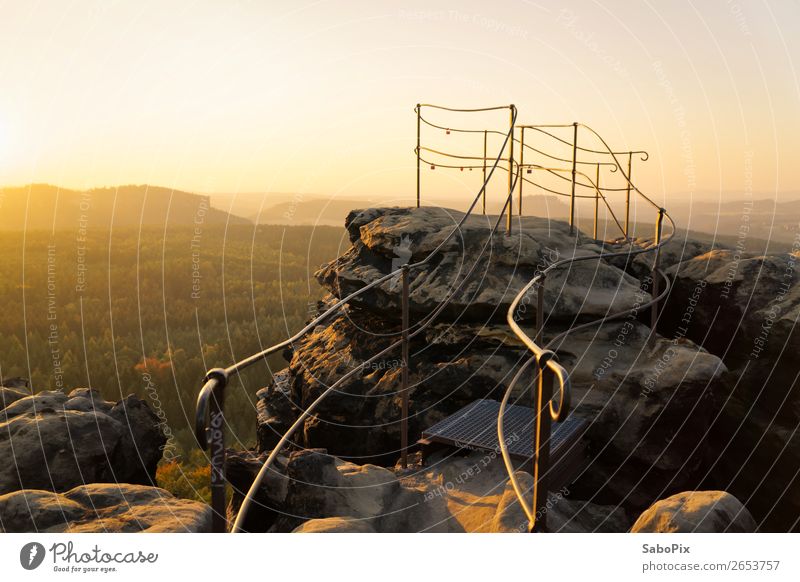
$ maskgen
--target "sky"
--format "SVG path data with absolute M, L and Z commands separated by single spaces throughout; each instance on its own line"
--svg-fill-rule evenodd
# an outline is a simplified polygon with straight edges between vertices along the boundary
M 790 1 L 595 1 L 540 3 L 524 1 L 284 2 L 272 0 L 91 2 L 76 1 L 0 2 L 0 185 L 45 182 L 73 188 L 143 183 L 201 192 L 316 192 L 331 196 L 403 197 L 415 191 L 415 103 L 423 102 L 470 108 L 515 103 L 521 123 L 584 123 L 594 128 L 617 150 L 646 149 L 651 159 L 635 166 L 636 180 L 658 199 L 690 196 L 712 198 L 757 193 L 780 199 L 800 197 L 800 74 L 799 3 Z M 507 111 L 477 119 L 437 118 L 443 125 L 473 122 L 501 130 L 508 125 Z M 430 187 L 457 193 L 474 187 L 460 175 L 434 183 L 425 176 Z

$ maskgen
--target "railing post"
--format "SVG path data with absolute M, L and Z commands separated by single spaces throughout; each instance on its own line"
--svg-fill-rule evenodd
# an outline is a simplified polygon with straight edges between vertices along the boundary
M 225 429 L 224 412 L 224 394 L 227 381 L 227 373 L 221 368 L 209 370 L 204 381 L 217 380 L 217 384 L 211 392 L 209 408 L 209 442 L 211 462 L 211 480 L 212 532 L 217 533 L 227 533 L 226 504 L 226 482 L 225 469 L 226 457 L 224 433 Z
M 658 272 L 660 257 L 660 248 L 656 248 L 651 276 L 652 278 L 652 294 L 654 301 L 659 293 L 659 283 Z M 651 307 L 651 326 L 650 334 L 648 338 L 648 346 L 651 347 L 655 344 L 657 323 L 658 322 L 659 308 L 657 300 Z M 660 207 L 655 229 L 655 244 L 658 246 L 661 242 L 664 216 L 665 212 L 665 208 Z
M 574 130 L 573 135 L 573 152 L 572 175 L 569 223 L 569 231 L 570 235 L 574 234 L 575 208 L 576 171 L 577 159 L 577 141 L 578 123 L 574 121 L 573 126 Z
M 521 220 L 523 209 L 523 202 L 522 198 L 523 194 L 523 184 L 524 180 L 522 174 L 522 169 L 524 165 L 524 139 L 525 127 L 521 126 L 520 153 L 519 171 L 517 179 L 519 185 L 518 196 L 518 215 Z
M 536 334 L 534 340 L 538 345 L 542 345 L 545 318 L 544 315 L 544 289 L 546 276 L 543 272 L 536 284 L 536 298 L 537 302 L 536 313 Z
M 487 130 L 484 130 L 483 147 L 483 183 L 482 202 L 482 206 L 483 214 L 486 215 L 486 175 L 487 169 L 486 165 L 487 151 Z
M 596 167 L 596 180 L 595 185 L 596 189 L 595 196 L 594 221 L 593 236 L 596 241 L 598 238 L 598 230 L 599 210 L 600 188 L 600 164 L 598 163 Z
M 421 199 L 420 189 L 421 187 L 420 154 L 420 132 L 421 128 L 420 124 L 421 120 L 421 105 L 418 103 L 416 107 L 417 117 L 417 145 L 416 149 L 417 155 L 416 180 L 416 205 L 418 209 L 420 207 Z
M 631 183 L 632 159 L 632 153 L 634 152 L 629 152 L 628 169 L 627 181 L 626 196 L 625 226 L 625 235 L 626 241 L 630 239 L 630 205 Z
M 534 447 L 534 500 L 533 505 L 534 525 L 533 532 L 545 532 L 547 528 L 547 514 L 548 478 L 551 430 L 550 403 L 553 392 L 553 374 L 548 372 L 546 363 L 541 362 L 537 364 L 538 374 L 538 386 L 536 402 L 536 427 Z
M 409 270 L 408 265 L 402 265 L 402 272 L 402 358 L 401 381 L 401 463 L 403 470 L 408 467 L 408 412 L 409 405 L 408 382 L 409 352 L 409 341 L 408 337 L 409 321 Z
M 507 205 L 508 209 L 506 235 L 511 236 L 512 230 L 513 208 L 513 194 L 512 190 L 514 173 L 514 159 L 513 155 L 514 149 L 514 135 L 515 109 L 513 105 L 509 106 L 510 112 L 509 147 L 508 162 L 509 166 L 508 173 L 508 194 Z

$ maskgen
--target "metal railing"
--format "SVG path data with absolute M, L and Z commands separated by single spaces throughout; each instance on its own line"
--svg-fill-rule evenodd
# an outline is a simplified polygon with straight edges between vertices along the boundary
M 626 224 L 624 228 L 615 220 L 628 240 L 630 193 L 634 192 L 658 210 L 653 245 L 636 249 L 569 257 L 553 263 L 538 273 L 519 292 L 509 307 L 506 319 L 512 330 L 533 355 L 518 371 L 507 388 L 500 405 L 497 424 L 499 446 L 513 490 L 528 520 L 529 531 L 547 531 L 547 513 L 544 509 L 547 502 L 551 423 L 563 420 L 569 412 L 569 400 L 562 397 L 571 393 L 568 374 L 557 362 L 556 350 L 569 334 L 627 316 L 636 316 L 640 310 L 651 308 L 650 334 L 647 341 L 650 348 L 655 343 L 658 315 L 658 304 L 669 292 L 670 281 L 659 267 L 660 250 L 675 234 L 675 224 L 671 217 L 635 186 L 630 180 L 630 156 L 637 152 L 629 152 L 628 174 L 621 168 L 617 155 L 593 129 L 579 124 L 573 124 L 577 136 L 577 127 L 581 125 L 597 136 L 614 160 L 627 183 L 626 212 Z M 557 269 L 585 261 L 622 257 L 629 259 L 635 255 L 653 252 L 654 256 L 650 277 L 651 283 L 651 300 L 635 307 L 605 316 L 594 321 L 572 326 L 544 344 L 544 288 L 548 274 Z M 532 364 L 535 364 L 537 384 L 535 398 L 536 418 L 533 467 L 533 502 L 529 506 L 518 482 L 503 431 L 504 417 L 508 402 L 517 385 Z M 537 321 L 535 337 L 531 338 L 518 323 L 518 312 L 520 305 L 531 289 L 535 289 L 537 304 Z M 553 376 L 548 370 L 558 370 L 554 375 L 559 381 L 559 406 L 554 408 L 552 401 Z M 670 222 L 671 230 L 668 237 L 663 237 L 663 223 L 665 218 Z M 664 289 L 659 293 L 659 278 L 664 281 Z M 573 188 L 577 171 L 573 169 Z M 578 151 L 573 141 L 573 151 Z M 597 219 L 595 214 L 595 239 Z
M 582 198 L 594 198 L 594 238 L 598 238 L 598 211 L 601 200 L 627 240 L 629 236 L 630 199 L 632 191 L 659 208 L 630 181 L 632 156 L 638 154 L 647 159 L 647 152 L 613 152 L 594 130 L 582 124 L 517 126 L 517 108 L 513 105 L 472 109 L 458 109 L 429 104 L 419 104 L 414 108 L 417 115 L 417 142 L 415 152 L 417 159 L 417 207 L 421 206 L 421 165 L 429 163 L 434 168 L 483 169 L 481 186 L 466 212 L 448 235 L 423 260 L 404 265 L 340 299 L 291 337 L 225 368 L 214 368 L 207 373 L 197 401 L 195 432 L 200 447 L 211 451 L 211 490 L 214 532 L 228 531 L 225 513 L 225 449 L 224 394 L 229 378 L 293 344 L 359 296 L 391 280 L 401 278 L 401 337 L 365 361 L 365 367 L 399 347 L 402 351 L 401 390 L 401 465 L 407 467 L 408 435 L 408 390 L 409 342 L 426 330 L 459 292 L 471 276 L 505 218 L 507 235 L 512 235 L 513 193 L 518 188 L 519 212 L 522 216 L 522 183 L 526 182 L 554 194 L 570 197 L 570 232 L 574 233 L 575 201 Z M 664 217 L 674 224 L 660 207 L 653 247 L 563 259 L 542 270 L 517 295 L 509 308 L 507 320 L 512 330 L 532 353 L 532 357 L 520 369 L 508 387 L 501 403 L 497 429 L 502 454 L 513 487 L 529 521 L 531 532 L 545 529 L 546 520 L 536 521 L 537 508 L 546 502 L 550 422 L 563 420 L 569 412 L 570 398 L 569 374 L 558 362 L 552 347 L 569 333 L 629 314 L 631 310 L 611 315 L 594 322 L 574 326 L 542 346 L 545 320 L 543 290 L 547 274 L 557 268 L 580 261 L 655 252 L 652 274 L 653 300 L 638 309 L 652 306 L 651 328 L 655 329 L 657 303 L 667 294 L 669 283 L 657 266 L 660 249 L 670 238 L 661 238 Z M 498 167 L 508 171 L 507 193 L 501 210 L 478 256 L 461 281 L 452 287 L 443 301 L 411 329 L 409 323 L 409 292 L 411 272 L 427 264 L 459 231 L 481 200 L 485 215 L 487 187 Z M 513 389 L 532 364 L 536 365 L 538 382 L 534 458 L 534 502 L 528 505 L 516 479 L 503 435 L 503 415 Z M 348 372 L 321 392 L 299 415 L 271 451 L 244 498 L 231 531 L 240 533 L 264 479 L 279 454 L 295 433 L 315 411 L 321 402 L 359 371 L 360 367 Z M 448 112 L 471 113 L 509 109 L 509 127 L 507 131 L 458 128 L 435 124 L 421 115 L 424 108 Z M 483 134 L 483 156 L 464 156 L 422 146 L 421 129 L 423 124 L 446 132 Z M 548 153 L 525 142 L 524 129 L 540 132 L 573 148 L 572 160 Z M 536 333 L 532 339 L 519 326 L 516 312 L 530 290 L 535 287 L 537 292 Z M 570 193 L 550 189 L 524 176 L 523 172 L 541 172 L 562 178 L 569 173 Z M 605 193 L 627 192 L 625 227 L 615 216 Z M 606 166 L 624 176 L 626 183 L 623 188 L 600 187 L 600 168 Z M 577 145 L 578 127 L 584 127 L 599 139 L 606 150 L 596 150 Z M 532 151 L 550 160 L 568 163 L 570 167 L 524 163 L 524 151 Z M 488 135 L 503 137 L 502 146 L 494 158 L 487 157 Z M 573 128 L 573 141 L 568 142 L 543 128 Z M 439 163 L 423 158 L 423 151 L 457 161 L 461 164 Z M 578 152 L 611 157 L 613 161 L 580 159 Z M 558 381 L 558 407 L 552 406 L 553 379 Z M 595 180 L 577 167 L 596 166 Z M 628 172 L 624 172 L 617 156 L 628 155 Z M 658 295 L 658 276 L 666 281 L 664 291 Z M 514 144 L 519 144 L 520 161 L 514 159 Z M 587 188 L 593 191 L 592 195 L 580 194 L 577 188 Z M 522 130 L 520 140 L 515 137 L 515 127 Z
M 212 531 L 223 532 L 227 530 L 225 511 L 225 485 L 224 392 L 229 378 L 256 363 L 294 343 L 357 297 L 382 284 L 398 277 L 402 278 L 402 325 L 401 338 L 365 361 L 362 365 L 367 366 L 397 348 L 402 347 L 403 363 L 401 395 L 402 405 L 401 431 L 406 433 L 402 438 L 402 462 L 407 464 L 408 364 L 408 345 L 411 339 L 422 333 L 449 304 L 470 277 L 497 231 L 503 216 L 501 212 L 477 258 L 460 283 L 452 288 L 445 300 L 415 326 L 415 331 L 408 333 L 408 296 L 410 271 L 425 265 L 458 233 L 483 195 L 502 157 L 508 143 L 512 140 L 517 111 L 514 105 L 477 109 L 456 109 L 427 104 L 418 104 L 417 109 L 424 107 L 464 113 L 510 109 L 510 126 L 501 149 L 490 168 L 482 185 L 467 211 L 447 236 L 423 259 L 415 263 L 407 264 L 381 277 L 341 299 L 287 340 L 263 350 L 225 369 L 219 368 L 210 370 L 204 379 L 204 384 L 198 396 L 195 423 L 196 438 L 201 447 L 211 451 L 211 491 L 213 515 Z M 354 368 L 325 389 L 299 416 L 275 446 L 261 468 L 243 501 L 232 529 L 233 533 L 243 531 L 243 524 L 265 477 L 280 452 L 293 435 L 324 399 L 362 368 Z M 509 193 L 513 192 L 516 182 L 509 178 Z

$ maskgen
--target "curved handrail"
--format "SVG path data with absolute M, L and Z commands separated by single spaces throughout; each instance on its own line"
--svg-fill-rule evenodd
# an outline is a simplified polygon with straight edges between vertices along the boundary
M 480 129 L 467 129 L 463 128 L 442 126 L 429 121 L 424 116 L 419 115 L 420 121 L 428 126 L 448 132 L 463 133 L 472 133 L 498 135 L 505 135 L 504 133 L 496 130 Z M 574 161 L 545 152 L 525 143 L 520 139 L 514 138 L 514 142 L 524 147 L 549 158 L 567 163 L 571 163 Z M 607 165 L 616 167 L 616 164 L 612 162 L 603 162 L 587 160 L 575 160 L 575 164 L 592 165 Z M 535 126 L 515 126 L 518 128 L 531 128 Z M 647 155 L 646 151 L 633 152 Z M 586 151 L 593 151 L 582 148 L 577 148 Z M 569 142 L 556 138 L 565 143 Z M 596 150 L 594 153 L 603 153 Z M 619 152 L 622 153 L 630 153 L 628 152 Z M 572 125 L 567 126 L 572 128 Z
M 516 386 L 532 363 L 536 362 L 540 374 L 542 367 L 541 357 L 534 356 L 521 366 L 517 373 L 507 387 L 500 404 L 497 423 L 498 437 L 501 453 L 511 484 L 519 503 L 529 521 L 529 529 L 533 529 L 535 525 L 537 508 L 527 504 L 517 478 L 505 443 L 503 421 L 508 402 Z M 657 271 L 665 283 L 665 288 L 656 298 L 630 309 L 613 314 L 600 319 L 578 325 L 564 331 L 553 338 L 540 350 L 542 355 L 548 354 L 551 362 L 557 356 L 548 348 L 571 333 L 636 313 L 658 303 L 668 295 L 671 285 L 670 280 L 662 270 Z M 551 401 L 551 419 L 555 422 L 562 420 L 564 415 L 561 411 L 564 404 L 560 404 L 558 413 L 553 413 Z M 537 450 L 540 444 L 536 442 Z M 534 500 L 537 495 L 534 491 Z M 627 252 L 622 254 L 627 256 Z
M 511 105 L 503 107 L 478 109 L 473 111 L 481 111 L 510 108 L 512 117 L 511 126 L 502 147 L 478 193 L 464 215 L 447 236 L 424 258 L 417 262 L 406 265 L 395 270 L 342 299 L 288 340 L 264 350 L 228 368 L 226 372 L 235 373 L 292 343 L 323 321 L 343 305 L 364 292 L 390 279 L 395 278 L 404 271 L 422 266 L 429 262 L 439 251 L 462 227 L 471 214 L 484 192 L 489 181 L 500 162 L 509 139 L 513 139 L 513 133 L 517 115 L 516 107 Z M 323 400 L 361 368 L 354 368 L 328 387 L 307 407 L 303 410 L 295 421 L 276 444 L 255 478 L 242 503 L 231 531 L 235 533 L 241 532 L 244 521 L 264 478 L 280 452 L 288 441 Z M 416 330 L 407 335 L 409 341 L 424 331 L 447 306 L 464 285 L 478 264 L 477 259 L 460 283 L 451 290 L 448 296 L 418 325 Z M 209 398 L 214 389 L 211 379 L 204 387 L 198 400 L 198 409 L 207 410 Z M 398 340 L 365 361 L 364 365 L 368 365 L 402 345 L 403 340 Z M 482 256 L 504 218 L 501 212 L 479 255 Z M 507 206 L 516 184 L 515 179 L 511 186 Z M 200 429 L 205 427 L 196 426 L 196 431 L 200 434 Z M 456 111 L 451 108 L 438 107 L 450 111 Z M 207 439 L 197 439 L 202 443 L 206 443 Z
M 238 362 L 223 370 L 228 376 L 236 374 L 253 364 L 293 344 L 355 298 L 395 277 L 401 272 L 402 267 L 364 286 L 346 297 L 342 298 L 320 315 L 313 319 L 294 335 L 279 343 L 269 347 Z M 197 439 L 203 448 L 207 447 L 206 424 L 205 416 L 201 416 L 200 411 L 207 413 L 210 394 L 224 381 L 217 377 L 208 379 L 198 395 L 195 431 Z M 407 265 L 411 268 L 422 266 L 443 247 L 460 228 L 470 215 L 487 186 L 496 168 L 502 159 L 503 151 L 508 141 L 507 137 L 479 192 L 462 218 L 454 227 L 450 234 L 441 241 L 426 258 L 416 263 Z M 514 123 L 516 121 L 517 111 L 513 104 L 511 105 L 477 109 L 457 109 L 427 104 L 420 104 L 416 107 L 431 107 L 449 111 L 466 112 L 512 109 Z M 513 124 L 506 136 L 513 135 Z
M 507 314 L 507 322 L 515 334 L 534 355 L 523 365 L 507 388 L 499 408 L 497 423 L 499 448 L 514 492 L 529 521 L 529 528 L 532 532 L 536 525 L 537 503 L 539 499 L 538 457 L 540 449 L 540 432 L 536 431 L 535 468 L 533 504 L 529 507 L 517 480 L 503 432 L 504 416 L 510 396 L 520 379 L 531 363 L 536 362 L 540 375 L 545 373 L 545 367 L 555 371 L 563 392 L 563 386 L 569 382 L 569 377 L 563 378 L 566 373 L 561 366 L 553 367 L 556 356 L 550 349 L 557 341 L 562 340 L 570 333 L 638 312 L 642 309 L 656 305 L 668 294 L 670 287 L 669 279 L 658 267 L 658 259 L 661 248 L 673 238 L 676 230 L 674 221 L 668 213 L 640 191 L 630 180 L 630 175 L 625 173 L 618 159 L 605 140 L 592 128 L 583 124 L 579 124 L 593 133 L 608 150 L 631 189 L 659 210 L 655 244 L 649 247 L 612 252 L 602 252 L 590 255 L 574 256 L 556 261 L 539 272 L 520 290 L 510 305 Z M 522 300 L 536 284 L 537 296 L 542 297 L 544 282 L 548 274 L 557 268 L 583 261 L 606 259 L 616 257 L 626 257 L 655 251 L 653 271 L 653 285 L 657 275 L 666 281 L 663 291 L 645 304 L 572 327 L 557 335 L 543 346 L 539 346 L 522 328 L 517 322 L 515 314 Z M 552 400 L 548 403 L 551 420 L 557 422 L 565 417 L 563 401 L 559 405 L 558 410 L 554 410 Z M 666 217 L 672 227 L 667 237 L 661 237 L 662 219 Z M 539 314 L 540 324 L 536 337 L 542 337 L 544 314 Z M 651 334 L 655 335 L 655 329 L 651 329 Z M 544 304 L 540 300 L 539 308 Z
M 514 105 L 469 109 L 460 109 L 430 104 L 417 104 L 418 130 L 420 121 L 441 129 L 471 133 L 495 133 L 505 136 L 497 158 L 481 157 L 456 155 L 421 146 L 417 140 L 418 174 L 419 181 L 419 161 L 430 163 L 419 155 L 423 151 L 458 159 L 483 161 L 481 166 L 432 164 L 450 168 L 483 168 L 484 182 L 467 210 L 448 235 L 423 259 L 403 266 L 371 282 L 345 297 L 341 298 L 288 339 L 269 347 L 226 368 L 209 370 L 198 397 L 195 422 L 196 438 L 202 447 L 222 448 L 221 436 L 213 444 L 209 435 L 208 420 L 222 422 L 221 397 L 229 377 L 291 345 L 337 312 L 357 297 L 382 284 L 429 262 L 462 227 L 486 192 L 487 186 L 498 167 L 509 171 L 509 191 L 502 209 L 478 256 L 461 281 L 453 287 L 435 309 L 416 324 L 413 332 L 404 331 L 404 339 L 395 341 L 366 360 L 365 365 L 372 363 L 425 331 L 461 290 L 476 268 L 508 210 L 508 230 L 510 234 L 513 192 L 521 179 L 556 194 L 570 196 L 541 186 L 521 175 L 523 167 L 546 171 L 563 178 L 559 173 L 570 171 L 573 175 L 572 184 L 594 189 L 595 196 L 584 196 L 572 193 L 571 197 L 602 199 L 618 226 L 624 231 L 602 191 L 620 191 L 621 189 L 600 188 L 588 175 L 575 169 L 575 164 L 584 163 L 598 166 L 610 165 L 613 171 L 619 169 L 627 183 L 626 190 L 635 192 L 660 211 L 656 243 L 650 247 L 624 251 L 572 257 L 555 262 L 536 274 L 517 295 L 508 310 L 507 320 L 512 330 L 533 355 L 518 371 L 505 393 L 498 415 L 498 433 L 500 449 L 514 490 L 531 524 L 535 526 L 535 508 L 528 508 L 515 476 L 503 435 L 503 419 L 508 400 L 523 373 L 535 362 L 540 373 L 552 373 L 558 380 L 558 407 L 554 406 L 553 398 L 548 402 L 550 417 L 555 421 L 563 420 L 570 411 L 570 376 L 550 347 L 570 333 L 653 305 L 665 297 L 669 289 L 669 281 L 657 267 L 660 248 L 674 236 L 675 224 L 671 217 L 633 184 L 616 157 L 625 153 L 649 156 L 645 151 L 614 152 L 596 131 L 584 124 L 527 126 L 516 126 L 517 110 Z M 545 278 L 553 269 L 580 261 L 631 255 L 656 251 L 653 273 L 667 280 L 664 291 L 644 305 L 570 328 L 541 347 L 522 330 L 514 317 L 520 303 L 534 285 L 539 285 L 540 301 Z M 582 162 L 551 156 L 529 145 L 522 145 L 553 159 L 574 164 L 571 170 L 516 162 L 513 157 L 513 143 L 523 143 L 514 137 L 515 126 L 540 130 L 544 127 L 576 127 L 580 125 L 592 132 L 606 148 L 606 152 L 571 145 L 577 150 L 613 156 L 614 162 Z M 510 109 L 511 121 L 508 132 L 504 133 L 493 130 L 467 130 L 434 125 L 420 115 L 422 106 L 455 112 L 477 112 Z M 323 400 L 361 369 L 354 368 L 325 389 L 313 402 L 304 409 L 274 447 L 249 489 L 238 512 L 232 531 L 239 532 L 264 478 L 282 449 Z M 222 470 L 216 471 L 212 461 L 212 497 L 220 501 L 220 490 L 214 490 L 215 476 L 225 479 Z M 661 238 L 661 221 L 666 216 L 672 227 L 669 237 Z M 500 164 L 508 145 L 512 148 L 508 158 L 509 169 Z M 574 180 L 577 175 L 585 176 L 589 184 Z M 487 175 L 486 160 L 494 159 Z M 567 142 L 548 132 L 543 132 L 562 142 Z M 537 456 L 540 435 L 537 428 Z M 214 432 L 221 435 L 221 424 Z
M 521 128 L 532 129 L 540 132 L 568 146 L 573 147 L 572 143 L 540 128 L 570 128 L 576 125 L 585 127 L 590 130 L 598 137 L 600 136 L 586 125 L 579 123 L 573 123 L 571 124 L 541 125 L 530 125 L 518 126 Z M 601 150 L 596 150 L 575 145 L 576 149 L 589 153 L 605 155 L 611 154 L 612 155 L 635 154 L 640 155 L 640 160 L 645 161 L 649 160 L 649 154 L 646 150 L 613 151 L 609 148 L 604 152 Z

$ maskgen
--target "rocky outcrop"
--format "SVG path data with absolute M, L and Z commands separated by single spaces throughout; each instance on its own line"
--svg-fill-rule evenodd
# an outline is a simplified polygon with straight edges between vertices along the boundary
M 730 371 L 725 378 L 725 387 L 716 393 L 721 412 L 708 429 L 710 445 L 716 452 L 704 487 L 725 489 L 736 495 L 751 510 L 762 530 L 785 531 L 800 527 L 795 517 L 800 510 L 800 437 L 800 390 L 797 379 L 800 374 L 800 334 L 796 329 L 800 308 L 800 252 L 769 255 L 752 255 L 736 250 L 715 250 L 695 257 L 669 269 L 674 287 L 662 314 L 659 328 L 666 336 L 690 338 L 723 359 Z
M 345 254 L 322 268 L 317 274 L 317 279 L 337 297 L 346 296 L 407 263 L 419 261 L 435 251 L 435 256 L 427 265 L 411 271 L 409 299 L 411 312 L 417 317 L 425 316 L 442 304 L 455 287 L 469 275 L 462 289 L 455 294 L 441 319 L 472 321 L 502 320 L 516 293 L 539 271 L 556 261 L 573 256 L 596 255 L 602 250 L 589 238 L 569 234 L 567 223 L 536 217 L 522 217 L 511 237 L 499 232 L 490 238 L 490 218 L 485 216 L 470 216 L 455 236 L 448 237 L 464 214 L 453 210 L 437 208 L 380 208 L 351 212 L 346 221 L 352 246 Z M 551 319 L 599 316 L 631 307 L 637 302 L 638 282 L 619 269 L 603 261 L 583 261 L 551 275 L 545 293 L 545 309 Z M 395 319 L 400 318 L 399 281 L 391 280 L 353 300 L 353 304 Z M 533 319 L 536 315 L 532 305 L 522 316 Z
M 546 518 L 546 532 L 567 533 L 605 532 L 612 533 L 625 531 L 629 523 L 625 509 L 618 505 L 605 506 L 583 501 L 571 499 L 565 496 L 563 491 L 550 492 L 546 505 L 537 511 L 537 519 Z M 507 484 L 497 508 L 489 531 L 496 533 L 517 533 L 526 532 L 528 528 L 528 520 L 510 483 Z M 519 484 L 530 503 L 533 489 L 533 477 L 528 473 L 517 471 L 516 476 Z
M 296 532 L 523 532 L 527 530 L 527 521 L 518 506 L 501 459 L 496 453 L 434 454 L 424 466 L 416 459 L 407 470 L 355 464 L 329 455 L 321 450 L 307 450 L 290 455 L 286 467 L 278 467 L 276 473 L 285 474 L 288 479 L 288 491 L 282 497 L 276 479 L 272 481 L 273 491 L 262 491 L 262 499 L 268 499 L 270 514 L 261 513 L 261 520 L 248 519 L 247 531 Z M 603 506 L 569 497 L 570 492 L 565 489 L 553 493 L 547 509 L 550 531 L 576 532 L 605 531 L 624 532 L 630 527 L 625 510 L 620 507 Z M 518 472 L 519 480 L 529 487 L 533 479 L 528 473 Z
M 116 403 L 106 401 L 95 391 L 80 387 L 67 394 L 57 391 L 46 391 L 20 397 L 14 393 L 0 412 L 0 458 L 13 461 L 0 466 L 0 494 L 23 489 L 39 489 L 62 492 L 83 484 L 112 482 L 150 485 L 154 483 L 156 466 L 161 457 L 165 439 L 156 416 L 144 401 L 132 395 Z M 8 389 L 3 389 L 4 399 L 9 395 Z
M 686 261 L 705 254 L 712 250 L 712 243 L 693 238 L 680 233 L 675 233 L 666 245 L 662 246 L 659 257 L 659 269 L 666 270 Z M 625 255 L 608 259 L 610 263 L 628 272 L 638 279 L 641 280 L 651 274 L 654 260 L 654 254 L 650 252 L 638 252 L 635 254 Z M 607 250 L 615 252 L 635 252 L 644 249 L 652 249 L 654 245 L 654 237 L 636 237 L 628 242 L 607 244 Z M 714 240 L 713 245 L 713 250 L 728 250 L 727 246 Z
M 259 392 L 259 443 L 262 450 L 270 450 L 280 436 L 275 426 L 289 427 L 298 407 L 306 407 L 326 388 L 353 369 L 359 371 L 337 391 L 322 402 L 315 416 L 306 422 L 303 433 L 296 435 L 295 440 L 304 446 L 325 448 L 335 455 L 383 464 L 393 464 L 398 455 L 400 407 L 400 353 L 368 365 L 364 364 L 374 353 L 396 340 L 399 329 L 396 322 L 387 322 L 363 310 L 353 309 L 336 317 L 296 344 L 294 354 L 286 375 L 291 388 L 284 390 L 273 387 Z M 502 326 L 440 326 L 435 326 L 411 344 L 412 364 L 409 368 L 410 402 L 410 433 L 415 440 L 423 429 L 478 398 L 496 396 L 524 353 L 522 346 L 510 338 Z M 275 415 L 276 411 L 288 412 L 287 416 Z
M 703 435 L 718 411 L 714 397 L 726 368 L 720 359 L 686 339 L 673 340 L 657 337 L 652 346 L 648 345 L 649 329 L 633 318 L 573 333 L 557 351 L 561 363 L 570 371 L 573 390 L 574 413 L 590 422 L 586 437 L 589 444 L 591 463 L 573 486 L 578 494 L 601 503 L 622 504 L 634 511 L 640 511 L 664 495 L 694 487 L 705 475 L 709 450 Z
M 571 376 L 575 414 L 591 421 L 587 436 L 593 463 L 572 485 L 577 496 L 604 506 L 621 506 L 635 514 L 667 495 L 698 486 L 710 453 L 703 435 L 715 412 L 713 396 L 726 369 L 721 360 L 685 338 L 674 341 L 659 337 L 649 346 L 650 329 L 633 317 L 576 332 L 554 347 Z M 325 448 L 330 454 L 359 463 L 395 464 L 399 451 L 401 354 L 391 354 L 368 365 L 366 360 L 399 339 L 398 283 L 390 281 L 374 293 L 367 293 L 293 345 L 289 366 L 277 375 L 273 385 L 259 392 L 259 449 L 268 452 L 302 409 L 349 372 L 355 372 L 321 403 L 293 440 L 298 446 Z M 504 319 L 511 297 L 538 270 L 565 256 L 597 254 L 601 248 L 581 235 L 570 237 L 565 223 L 525 217 L 521 229 L 511 237 L 499 234 L 492 238 L 479 266 L 453 304 L 458 309 L 440 315 L 431 326 L 411 340 L 409 375 L 409 434 L 412 444 L 426 428 L 481 397 L 499 399 L 528 351 L 510 331 Z M 350 213 L 347 224 L 353 246 L 341 257 L 323 268 L 317 275 L 333 294 L 320 307 L 409 261 L 419 260 L 440 245 L 459 213 L 424 209 L 374 209 Z M 618 266 L 596 260 L 577 263 L 549 276 L 545 294 L 548 316 L 545 339 L 551 339 L 577 321 L 644 304 L 651 298 L 625 270 L 637 271 L 623 260 Z M 488 239 L 489 225 L 484 217 L 471 217 L 453 241 L 443 244 L 430 264 L 411 278 L 412 324 L 444 302 L 453 282 L 464 276 Z M 664 253 L 664 264 L 701 253 L 700 242 L 688 241 L 679 253 Z M 530 295 L 522 320 L 533 316 L 535 302 Z M 526 387 L 521 384 L 515 398 L 528 403 Z M 632 243 L 637 248 L 649 244 L 644 240 Z
M 632 533 L 753 533 L 757 530 L 755 520 L 741 502 L 735 497 L 723 491 L 690 491 L 677 494 L 656 503 L 641 515 L 631 529 Z
M 77 487 L 63 493 L 31 489 L 0 495 L 0 531 L 6 532 L 73 533 L 90 532 L 94 533 L 139 532 L 163 533 L 176 532 L 207 532 L 211 530 L 211 508 L 202 503 L 175 498 L 172 494 L 160 488 L 127 484 L 96 483 Z
M 346 517 L 333 517 L 308 520 L 296 528 L 292 533 L 376 533 L 374 529 L 365 521 Z

